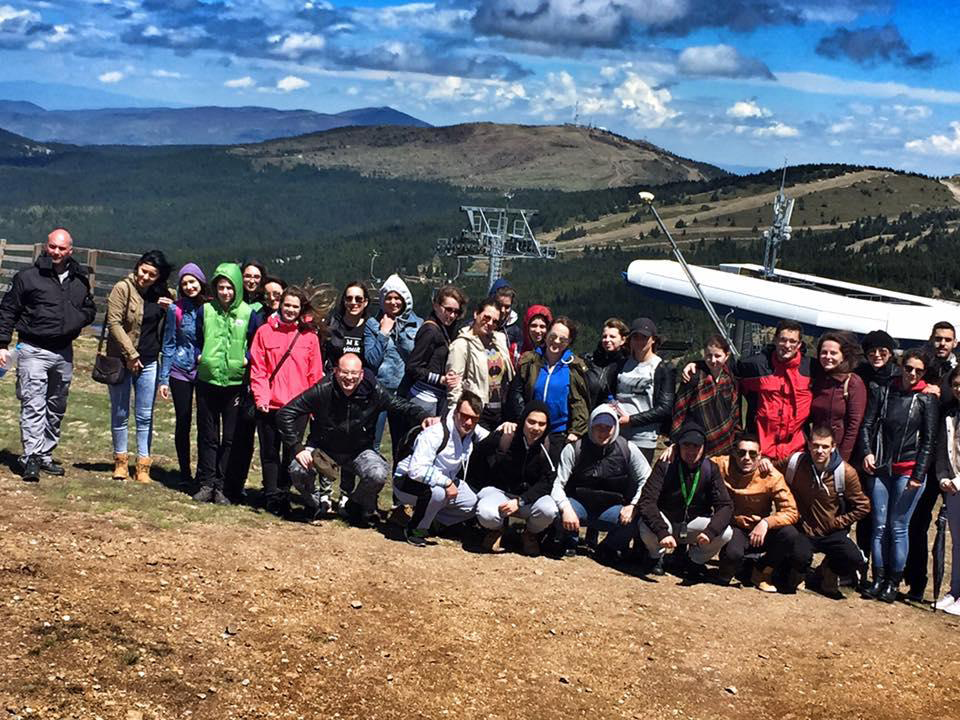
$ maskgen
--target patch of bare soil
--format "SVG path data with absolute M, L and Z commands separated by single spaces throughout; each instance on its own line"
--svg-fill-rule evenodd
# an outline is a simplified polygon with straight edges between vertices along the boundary
M 951 716 L 960 704 L 960 628 L 956 619 L 899 603 L 889 606 L 852 597 L 836 603 L 808 593 L 769 597 L 749 588 L 686 587 L 670 576 L 649 582 L 581 558 L 563 561 L 471 554 L 449 539 L 425 550 L 332 522 L 317 526 L 291 523 L 252 528 L 195 523 L 173 530 L 152 529 L 125 517 L 50 509 L 5 470 L 0 476 L 0 716 L 55 718 L 546 718 L 914 718 Z

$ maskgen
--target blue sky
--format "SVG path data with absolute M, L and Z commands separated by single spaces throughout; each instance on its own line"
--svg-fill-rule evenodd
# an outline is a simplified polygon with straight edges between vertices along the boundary
M 332 112 L 363 106 L 389 105 L 434 124 L 480 121 L 546 123 L 580 121 L 650 141 L 682 155 L 709 162 L 755 166 L 832 161 L 884 165 L 936 174 L 960 173 L 960 2 L 945 0 L 907 3 L 872 0 L 449 0 L 410 3 L 255 0 L 0 0 L 0 81 L 54 82 L 118 93 L 166 104 L 261 105 Z

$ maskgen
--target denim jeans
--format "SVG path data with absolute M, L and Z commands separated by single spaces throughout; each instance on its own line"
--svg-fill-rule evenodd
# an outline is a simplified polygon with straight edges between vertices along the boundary
M 151 452 L 153 413 L 157 385 L 158 363 L 154 361 L 148 365 L 137 375 L 127 372 L 122 383 L 108 386 L 111 403 L 111 424 L 114 453 L 126 453 L 128 449 L 128 424 L 130 412 L 131 388 L 134 394 L 134 413 L 136 421 L 137 446 L 138 456 L 149 457 Z
M 621 525 L 619 519 L 622 505 L 615 505 L 595 514 L 590 513 L 582 503 L 573 497 L 567 497 L 568 501 L 578 518 L 581 526 L 607 533 L 605 541 L 611 549 L 618 550 L 626 549 L 634 536 L 636 528 L 635 524 Z M 575 537 L 568 537 L 567 542 L 575 545 Z M 562 522 L 562 513 L 557 517 L 557 522 Z
M 909 476 L 878 473 L 875 479 L 871 499 L 874 524 L 872 543 L 874 568 L 885 568 L 888 572 L 902 573 L 905 566 L 909 547 L 908 531 L 912 514 L 920 497 L 920 488 L 907 488 Z

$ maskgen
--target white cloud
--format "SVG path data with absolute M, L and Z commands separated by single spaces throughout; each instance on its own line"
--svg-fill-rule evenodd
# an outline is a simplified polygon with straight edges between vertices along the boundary
M 245 76 L 239 78 L 231 79 L 224 82 L 224 87 L 239 89 L 250 88 L 256 85 L 256 81 L 250 76 Z
M 291 59 L 297 59 L 309 54 L 318 52 L 325 47 L 326 41 L 323 36 L 309 33 L 291 33 L 281 40 L 279 35 L 270 36 L 269 41 L 274 44 L 279 44 L 279 46 L 272 51 Z
M 830 125 L 827 131 L 831 134 L 840 134 L 848 132 L 854 129 L 856 126 L 855 118 L 852 116 L 845 116 L 843 119 Z
M 950 123 L 953 133 L 952 137 L 942 134 L 936 134 L 923 139 L 917 139 L 906 142 L 904 146 L 906 150 L 926 155 L 960 157 L 960 121 L 955 121 Z
M 738 101 L 726 110 L 727 116 L 740 119 L 768 117 L 772 115 L 771 111 L 762 107 L 754 100 Z
M 667 106 L 672 97 L 669 91 L 665 89 L 655 90 L 636 74 L 628 72 L 625 81 L 614 91 L 614 95 L 620 102 L 620 107 L 630 112 L 629 118 L 635 125 L 645 128 L 658 128 L 665 122 L 679 114 Z
M 432 32 L 453 32 L 465 26 L 473 16 L 475 11 L 471 9 L 439 8 L 435 3 L 425 2 L 416 2 L 407 4 L 372 8 L 354 8 L 348 12 L 352 20 L 375 29 L 387 28 L 394 29 L 417 29 Z
M 31 11 L 17 9 L 9 5 L 2 5 L 0 8 L 0 26 L 5 26 L 4 29 L 15 29 L 30 23 L 38 22 L 42 19 L 40 15 Z
M 900 119 L 914 121 L 929 118 L 932 114 L 931 108 L 923 105 L 906 105 L 896 104 L 891 107 Z
M 735 47 L 724 44 L 702 46 L 693 46 L 685 48 L 677 57 L 677 67 L 683 73 L 689 75 L 716 76 L 736 78 L 761 77 L 772 78 L 770 71 L 761 61 L 742 55 Z
M 895 82 L 876 82 L 849 80 L 832 76 L 807 72 L 776 72 L 778 85 L 804 92 L 820 94 L 897 99 L 907 98 L 913 100 L 941 104 L 960 104 L 960 91 L 915 87 Z
M 288 75 L 279 80 L 276 85 L 276 89 L 283 92 L 289 92 L 305 88 L 310 86 L 310 83 L 306 80 L 296 76 Z
M 640 128 L 659 128 L 667 121 L 680 114 L 668 106 L 672 99 L 670 90 L 653 88 L 649 83 L 634 72 L 626 72 L 621 83 L 608 93 L 601 92 L 595 84 L 581 89 L 566 70 L 547 74 L 547 83 L 532 96 L 531 111 L 537 116 L 547 121 L 571 117 L 575 107 L 582 118 L 590 118 L 595 115 L 614 116 L 620 114 L 633 125 Z
M 793 127 L 780 122 L 776 122 L 766 127 L 758 128 L 753 131 L 753 135 L 760 138 L 765 137 L 788 138 L 800 136 L 799 130 Z
M 354 96 L 358 95 L 360 91 L 359 90 L 356 86 L 350 86 L 345 91 L 347 95 Z
M 151 72 L 151 76 L 162 79 L 179 79 L 183 77 L 181 73 L 172 71 L 168 71 L 163 69 L 156 69 Z
M 98 76 L 98 80 L 102 83 L 107 84 L 114 84 L 119 82 L 124 79 L 125 75 L 119 71 L 109 71 Z

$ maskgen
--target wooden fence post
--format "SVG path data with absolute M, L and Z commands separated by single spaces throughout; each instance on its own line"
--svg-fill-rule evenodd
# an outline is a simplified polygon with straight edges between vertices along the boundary
M 95 293 L 96 285 L 96 281 L 97 267 L 99 255 L 99 250 L 88 250 L 87 264 L 89 269 L 89 281 L 91 294 Z
M 45 247 L 44 243 L 35 243 L 33 253 L 33 261 L 35 262 L 41 254 Z
M 5 251 L 5 249 L 8 241 L 4 238 L 0 238 L 0 270 L 2 270 Z

